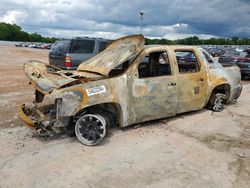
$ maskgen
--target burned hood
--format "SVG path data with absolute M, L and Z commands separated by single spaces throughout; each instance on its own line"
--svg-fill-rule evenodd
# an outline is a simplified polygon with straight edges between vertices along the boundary
M 63 86 L 76 81 L 76 79 L 70 77 L 63 74 L 60 69 L 43 63 L 39 61 L 34 61 L 34 60 L 28 62 L 24 64 L 24 71 L 26 75 L 33 85 L 35 85 L 37 89 L 44 93 L 50 93 L 52 90 L 61 88 Z
M 141 35 L 133 35 L 131 36 L 123 37 L 118 39 L 114 41 L 102 52 L 88 60 L 80 64 L 77 70 L 80 71 L 86 71 L 98 73 L 104 76 L 108 76 L 109 72 L 114 68 L 118 66 L 133 56 L 141 52 L 144 46 L 144 37 Z

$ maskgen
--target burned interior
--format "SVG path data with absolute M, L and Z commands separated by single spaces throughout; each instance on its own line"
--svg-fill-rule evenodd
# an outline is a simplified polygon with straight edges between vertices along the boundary
M 171 75 L 171 65 L 170 65 L 168 56 L 167 52 L 163 51 L 155 51 L 157 52 L 153 52 L 143 57 L 140 63 L 138 68 L 139 76 L 140 78 L 144 78 L 158 76 Z

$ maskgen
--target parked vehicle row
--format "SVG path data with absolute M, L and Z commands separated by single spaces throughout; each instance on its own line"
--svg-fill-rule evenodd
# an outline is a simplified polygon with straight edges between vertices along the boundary
M 46 49 L 51 49 L 52 43 L 48 43 L 34 42 L 21 42 L 23 43 L 15 44 L 16 47 L 27 47 L 31 48 Z
M 209 53 L 215 57 L 218 57 L 218 62 L 224 66 L 237 66 L 240 68 L 241 72 L 242 79 L 244 79 L 248 76 L 250 76 L 250 47 L 248 46 L 217 46 L 213 47 L 205 46 L 204 47 Z

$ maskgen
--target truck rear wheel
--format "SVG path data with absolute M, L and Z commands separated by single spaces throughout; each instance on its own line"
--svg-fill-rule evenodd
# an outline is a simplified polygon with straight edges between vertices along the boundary
M 101 142 L 106 135 L 107 131 L 107 126 L 108 122 L 106 117 L 104 115 L 98 114 L 86 114 L 84 115 L 78 119 L 75 125 L 75 133 L 78 139 L 82 144 L 90 146 L 96 145 Z
M 215 95 L 214 93 L 209 101 L 208 108 L 216 112 L 221 112 L 224 108 L 224 102 L 226 98 L 226 95 L 221 93 L 216 93 Z

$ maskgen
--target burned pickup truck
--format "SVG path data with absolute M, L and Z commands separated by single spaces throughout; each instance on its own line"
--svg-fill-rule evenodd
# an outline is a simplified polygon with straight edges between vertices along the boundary
M 29 105 L 25 104 L 19 107 L 19 113 L 20 117 L 28 126 L 37 130 L 40 134 L 49 135 L 64 131 L 75 133 L 80 142 L 86 145 L 97 145 L 105 136 L 109 127 L 116 126 L 123 127 L 142 122 L 176 115 L 177 114 L 201 109 L 207 107 L 214 111 L 219 111 L 223 110 L 224 104 L 234 101 L 239 97 L 242 89 L 239 67 L 230 67 L 224 68 L 218 62 L 214 61 L 213 57 L 203 49 L 195 46 L 168 46 L 160 45 L 148 46 L 144 45 L 144 39 L 142 35 L 135 35 L 121 38 L 114 41 L 102 52 L 81 64 L 76 71 L 68 71 L 36 61 L 32 61 L 24 64 L 24 71 L 28 78 L 35 88 L 35 99 L 33 103 Z

